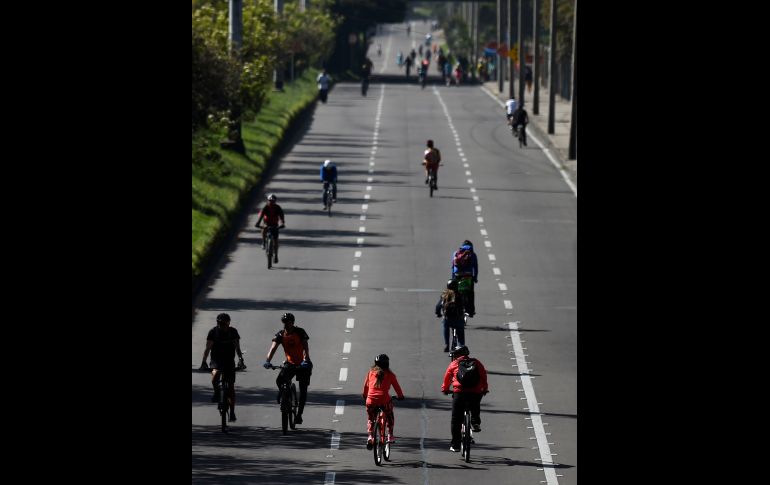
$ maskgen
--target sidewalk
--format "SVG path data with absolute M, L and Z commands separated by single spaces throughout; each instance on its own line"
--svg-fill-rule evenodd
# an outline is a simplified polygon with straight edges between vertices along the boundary
M 539 100 L 539 115 L 533 114 L 533 105 L 534 85 L 531 91 L 525 91 L 524 101 L 530 120 L 529 129 L 552 153 L 566 170 L 574 184 L 577 185 L 577 160 L 568 160 L 569 137 L 571 113 L 571 103 L 557 94 L 555 98 L 555 110 L 554 135 L 548 135 L 549 90 L 540 85 L 538 96 Z M 500 94 L 497 80 L 483 83 L 484 87 L 504 102 L 508 99 L 509 82 L 504 82 L 503 94 Z M 518 97 L 518 79 L 515 83 L 516 91 Z

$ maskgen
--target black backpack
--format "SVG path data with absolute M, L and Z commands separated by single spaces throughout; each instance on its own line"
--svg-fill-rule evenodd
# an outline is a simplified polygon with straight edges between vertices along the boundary
M 463 388 L 471 388 L 477 386 L 480 381 L 480 375 L 476 359 L 470 358 L 459 360 L 456 378 Z

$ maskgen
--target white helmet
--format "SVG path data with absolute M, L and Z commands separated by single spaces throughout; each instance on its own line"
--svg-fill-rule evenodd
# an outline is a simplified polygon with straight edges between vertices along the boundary
M 328 159 L 323 162 L 324 167 L 326 167 L 330 165 L 331 164 L 331 160 Z

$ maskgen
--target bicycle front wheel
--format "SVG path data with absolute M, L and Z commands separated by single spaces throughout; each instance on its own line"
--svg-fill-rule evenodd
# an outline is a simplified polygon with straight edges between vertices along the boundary
M 289 407 L 289 411 L 288 415 L 289 425 L 292 430 L 296 429 L 295 421 L 298 407 L 298 403 L 296 385 L 292 382 L 289 394 L 291 401 L 291 403 Z
M 267 267 L 269 270 L 272 266 L 273 257 L 274 251 L 274 241 L 273 236 L 269 237 L 266 250 L 267 254 Z
M 221 396 L 219 404 L 219 410 L 221 418 L 221 428 L 222 432 L 227 433 L 228 404 L 227 395 L 229 391 L 229 387 L 226 383 L 226 379 L 222 379 L 221 392 Z
M 289 422 L 289 416 L 291 412 L 291 399 L 290 394 L 288 388 L 286 388 L 282 391 L 281 406 L 281 415 L 282 431 L 285 436 L 287 433 Z
M 466 463 L 470 461 L 471 441 L 471 418 L 470 413 L 466 411 L 464 417 L 462 437 L 462 454 L 464 457 Z

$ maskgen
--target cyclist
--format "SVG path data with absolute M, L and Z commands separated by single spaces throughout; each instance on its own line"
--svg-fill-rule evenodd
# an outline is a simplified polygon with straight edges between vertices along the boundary
M 451 266 L 452 278 L 458 281 L 458 287 L 462 287 L 462 291 L 466 297 L 464 301 L 466 313 L 472 318 L 475 314 L 475 303 L 474 284 L 478 283 L 478 262 L 477 257 L 473 249 L 473 245 L 469 240 L 465 240 L 458 249 L 453 253 Z M 459 280 L 471 280 L 468 282 Z
M 231 318 L 227 313 L 220 313 L 216 319 L 217 325 L 208 332 L 206 345 L 200 370 L 212 370 L 212 385 L 215 390 L 211 402 L 219 402 L 221 397 L 221 391 L 219 380 L 221 373 L 221 378 L 226 379 L 230 386 L 230 395 L 228 396 L 230 408 L 230 414 L 229 421 L 237 421 L 234 411 L 235 405 L 235 367 L 234 358 L 237 353 L 239 359 L 238 368 L 244 368 L 243 355 L 239 343 L 240 337 L 238 331 L 230 326 Z M 211 352 L 211 367 L 205 362 Z
M 444 352 L 449 352 L 449 341 L 450 327 L 457 330 L 458 345 L 465 345 L 464 334 L 464 328 L 465 324 L 463 316 L 465 311 L 464 298 L 458 291 L 458 282 L 452 279 L 447 282 L 446 288 L 440 297 L 435 308 L 435 313 L 437 317 L 444 317 L 442 321 L 443 327 L 443 335 L 445 343 Z
M 529 122 L 527 112 L 524 107 L 524 103 L 521 103 L 516 109 L 513 114 L 514 131 L 518 133 L 517 127 L 522 124 L 523 128 L 521 134 L 523 146 L 527 146 L 526 137 L 526 127 Z
M 425 167 L 425 176 L 426 174 L 425 184 L 427 184 L 429 179 L 429 170 L 433 169 L 436 188 L 435 190 L 438 190 L 437 183 L 437 175 L 439 164 L 441 161 L 441 153 L 436 147 L 435 149 L 433 140 L 427 140 L 426 145 L 426 149 L 424 152 L 424 158 L 422 163 Z
M 325 103 L 327 102 L 328 92 L 331 79 L 326 70 L 324 68 L 317 78 L 317 85 L 319 92 L 319 96 L 322 102 Z
M 366 57 L 361 67 L 362 83 L 366 83 L 368 85 L 370 78 L 371 72 L 373 68 L 373 63 L 370 58 Z
M 506 114 L 507 121 L 510 126 L 512 122 L 513 115 L 516 109 L 516 102 L 515 98 L 511 97 L 513 98 L 508 99 L 505 104 Z
M 304 329 L 295 326 L 295 316 L 291 313 L 284 313 L 281 318 L 284 329 L 276 333 L 272 340 L 272 343 L 263 366 L 268 370 L 271 366 L 271 360 L 279 345 L 283 345 L 286 358 L 283 369 L 279 372 L 276 382 L 279 389 L 277 400 L 280 404 L 281 393 L 280 388 L 284 382 L 288 383 L 295 375 L 300 388 L 298 411 L 295 421 L 296 424 L 303 424 L 302 416 L 307 397 L 307 389 L 309 385 L 313 365 L 309 357 L 308 334 Z
M 276 227 L 274 234 L 275 249 L 274 258 L 274 263 L 278 263 L 279 236 L 278 227 L 277 228 L 279 220 L 282 228 L 285 224 L 284 214 L 281 207 L 276 203 L 277 197 L 272 193 L 267 196 L 267 203 L 259 212 L 258 220 L 255 225 L 256 228 L 261 228 L 260 223 L 264 218 L 265 222 L 265 225 L 262 229 L 262 248 L 265 249 L 266 245 L 266 234 L 269 227 Z
M 385 354 L 378 354 L 374 360 L 374 364 L 369 371 L 364 381 L 362 396 L 365 401 L 366 409 L 368 417 L 367 428 L 368 435 L 366 448 L 371 450 L 374 442 L 373 431 L 375 421 L 377 417 L 377 407 L 382 405 L 385 409 L 387 430 L 386 439 L 389 443 L 395 443 L 395 437 L 393 433 L 394 421 L 393 405 L 389 393 L 392 384 L 396 392 L 398 400 L 403 400 L 404 396 L 396 376 L 389 368 L 389 357 Z
M 332 201 L 336 203 L 337 189 L 337 167 L 331 160 L 327 159 L 322 163 L 320 171 L 320 179 L 323 183 L 324 195 L 329 183 L 332 184 Z M 325 198 L 323 201 L 324 207 L 323 205 L 324 211 L 327 207 Z
M 480 403 L 482 398 L 489 390 L 486 370 L 482 363 L 476 359 L 470 359 L 468 347 L 463 345 L 454 348 L 450 356 L 453 360 L 449 365 L 445 373 L 441 389 L 444 394 L 450 394 L 449 385 L 453 385 L 453 395 L 451 425 L 451 438 L 450 452 L 456 452 L 460 451 L 461 433 L 461 425 L 466 406 L 470 408 L 473 432 L 480 432 Z M 458 379 L 457 375 L 460 363 L 465 360 L 473 360 L 477 366 L 478 383 L 474 386 L 464 388 Z

